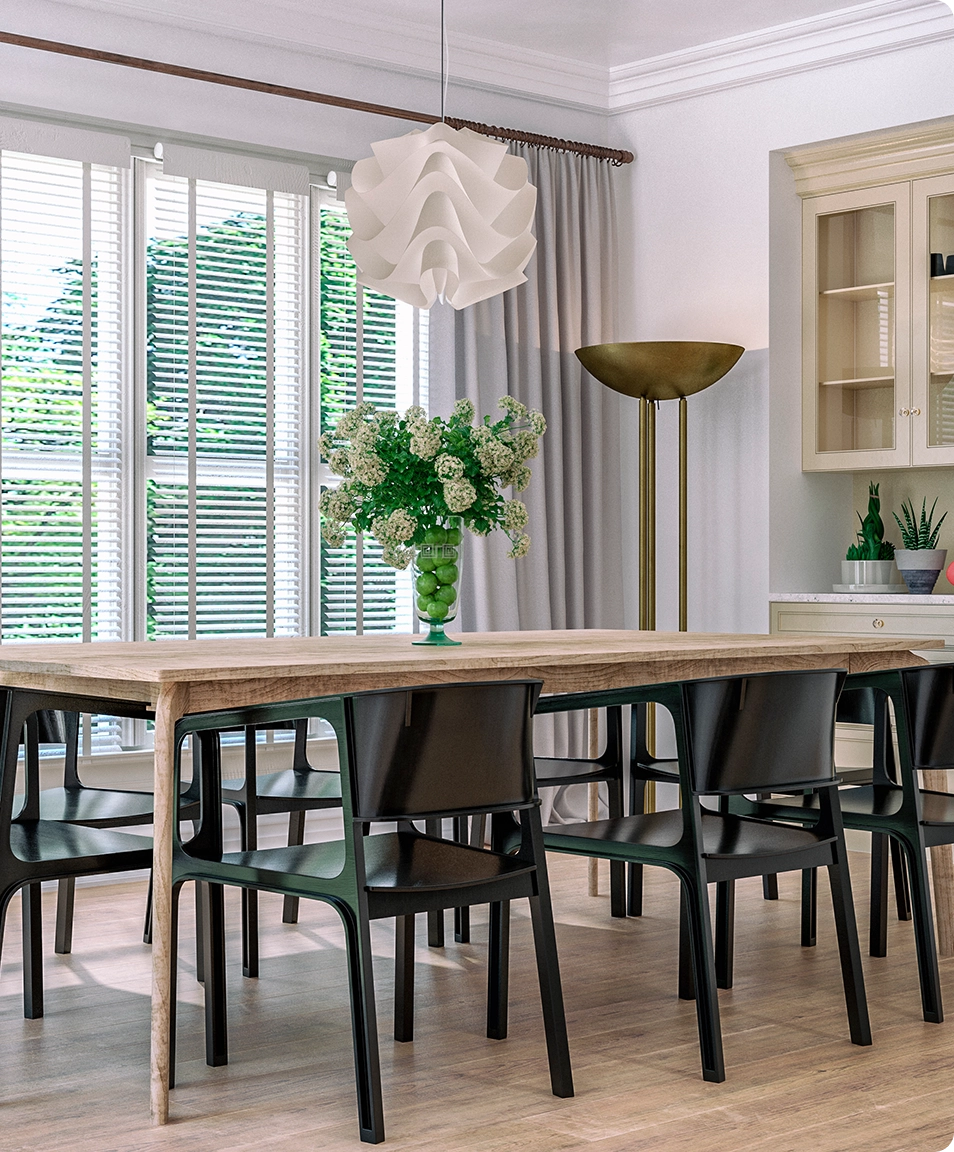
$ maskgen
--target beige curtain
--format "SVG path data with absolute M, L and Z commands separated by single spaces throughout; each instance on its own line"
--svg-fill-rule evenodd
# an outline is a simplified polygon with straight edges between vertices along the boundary
M 617 247 L 612 167 L 604 161 L 513 144 L 512 149 L 526 159 L 538 194 L 535 227 L 537 246 L 524 285 L 456 314 L 456 396 L 473 399 L 479 415 L 496 412 L 499 398 L 506 393 L 543 412 L 548 425 L 528 490 L 521 495 L 529 509 L 530 554 L 517 562 L 506 558 L 508 542 L 499 531 L 485 540 L 469 537 L 465 551 L 461 625 L 465 631 L 622 627 L 623 618 L 618 396 L 586 374 L 573 353 L 580 346 L 616 339 Z M 568 725 L 564 717 L 549 735 L 538 732 L 537 749 L 580 747 L 580 724 Z

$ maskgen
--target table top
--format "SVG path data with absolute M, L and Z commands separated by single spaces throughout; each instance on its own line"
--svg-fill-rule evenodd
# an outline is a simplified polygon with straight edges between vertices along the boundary
M 917 663 L 910 650 L 942 647 L 942 641 L 891 637 L 746 635 L 587 629 L 460 634 L 460 647 L 414 646 L 410 634 L 343 635 L 316 637 L 202 639 L 186 641 L 0 644 L 0 684 L 94 694 L 154 703 L 164 686 L 189 685 L 188 710 L 194 711 L 386 687 L 523 676 L 543 679 L 545 692 L 572 692 L 750 672 L 820 667 L 842 667 L 857 672 Z

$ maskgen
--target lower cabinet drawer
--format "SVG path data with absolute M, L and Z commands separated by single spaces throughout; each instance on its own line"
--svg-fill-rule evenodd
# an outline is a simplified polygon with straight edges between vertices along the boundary
M 926 606 L 923 612 L 913 607 L 906 609 L 891 605 L 783 603 L 773 602 L 771 606 L 771 631 L 777 633 L 808 633 L 862 635 L 880 635 L 919 638 L 936 638 L 954 644 L 954 611 Z

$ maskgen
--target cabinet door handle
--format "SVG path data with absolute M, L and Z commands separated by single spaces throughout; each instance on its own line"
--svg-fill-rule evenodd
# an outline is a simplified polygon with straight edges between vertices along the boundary
M 900 408 L 899 411 L 899 415 L 905 417 L 909 416 L 911 413 L 908 408 Z
M 884 620 L 879 618 L 875 618 L 872 622 L 872 626 L 879 629 L 884 627 Z
M 913 416 L 920 416 L 921 412 L 920 408 L 912 408 L 910 414 Z

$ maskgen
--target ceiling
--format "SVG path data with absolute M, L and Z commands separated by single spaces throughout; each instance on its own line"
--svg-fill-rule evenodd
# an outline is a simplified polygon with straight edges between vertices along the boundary
M 510 0 L 445 0 L 446 20 L 451 47 L 455 33 L 607 68 L 611 68 L 851 7 L 850 0 L 524 0 L 520 4 Z M 439 24 L 439 0 L 351 0 L 351 10 L 369 14 L 373 12 L 383 24 L 393 19 L 425 26 Z
M 638 62 L 851 9 L 867 12 L 918 6 L 918 0 L 869 0 L 861 5 L 848 0 L 516 0 L 444 0 L 452 69 L 455 49 L 463 53 L 478 46 L 486 55 L 498 50 L 502 58 L 515 63 L 522 53 L 535 60 L 566 61 L 571 68 L 605 72 Z M 123 0 L 65 0 L 71 6 L 178 24 L 183 29 L 202 29 L 335 50 L 349 54 L 405 59 L 416 67 L 434 57 L 434 70 L 439 69 L 440 0 L 297 0 Z

